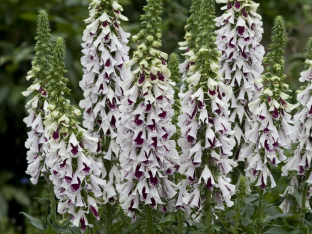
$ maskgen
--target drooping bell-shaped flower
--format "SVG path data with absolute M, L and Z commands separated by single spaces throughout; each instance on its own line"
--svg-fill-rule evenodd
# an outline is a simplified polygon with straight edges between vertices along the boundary
M 217 206 L 222 209 L 225 201 L 227 206 L 232 206 L 231 196 L 235 193 L 235 186 L 231 184 L 227 174 L 237 165 L 233 160 L 228 158 L 232 155 L 232 150 L 235 144 L 235 140 L 231 136 L 233 133 L 229 119 L 229 99 L 231 96 L 232 89 L 223 83 L 219 73 L 219 62 L 220 54 L 215 43 L 216 35 L 214 32 L 215 9 L 213 0 L 204 0 L 200 6 L 199 25 L 199 31 L 201 32 L 197 37 L 196 42 L 195 55 L 196 59 L 194 64 L 190 67 L 186 81 L 188 82 L 188 91 L 182 95 L 180 92 L 181 104 L 181 113 L 179 117 L 179 125 L 181 129 L 181 137 L 178 142 L 182 150 L 181 161 L 181 165 L 179 169 L 180 174 L 186 176 L 181 185 L 177 205 L 179 207 L 185 205 L 200 208 L 202 205 L 202 194 L 212 192 L 213 196 L 217 202 Z
M 312 125 L 312 98 L 311 94 L 312 88 L 312 38 L 310 38 L 307 45 L 307 52 L 305 55 L 306 60 L 305 63 L 305 71 L 302 72 L 299 81 L 303 83 L 303 86 L 297 95 L 297 101 L 299 106 L 296 111 L 296 113 L 293 118 L 294 126 L 291 136 L 291 138 L 295 144 L 294 155 L 287 159 L 287 163 L 282 169 L 284 176 L 287 176 L 291 181 L 284 194 L 286 197 L 281 206 L 284 212 L 288 212 L 289 208 L 290 198 L 287 198 L 287 195 L 294 195 L 295 190 L 298 189 L 298 185 L 310 191 L 312 182 L 312 169 L 311 165 L 312 151 L 311 143 L 312 143 L 311 133 Z M 298 192 L 302 194 L 305 191 L 307 197 L 305 207 L 309 207 L 309 199 L 312 195 L 303 189 Z M 296 186 L 291 182 L 296 180 Z
M 77 118 L 81 113 L 79 109 L 71 105 L 64 95 L 70 93 L 66 85 L 69 80 L 62 75 L 66 72 L 64 63 L 65 53 L 65 44 L 63 38 L 58 38 L 50 62 L 50 67 L 49 74 L 46 85 L 49 97 L 49 104 L 47 107 L 47 114 L 44 122 L 45 128 L 45 136 L 47 140 L 48 151 L 46 161 L 47 169 L 50 173 L 49 179 L 54 184 L 54 192 L 58 200 L 58 213 L 63 214 L 68 213 L 72 215 L 71 223 L 76 226 L 80 226 L 82 232 L 88 226 L 92 227 L 92 223 L 88 222 L 94 218 L 99 219 L 97 201 L 103 198 L 103 190 L 106 185 L 106 181 L 102 179 L 103 175 L 102 169 L 103 165 L 101 160 L 92 158 L 90 154 L 96 152 L 98 144 L 97 139 L 90 136 L 85 129 L 79 126 Z
M 116 127 L 120 117 L 120 113 L 118 107 L 124 92 L 120 85 L 121 82 L 131 76 L 130 70 L 126 68 L 125 64 L 129 59 L 128 55 L 129 47 L 127 46 L 129 34 L 124 32 L 120 25 L 120 20 L 127 20 L 127 18 L 121 14 L 122 8 L 116 0 L 110 1 L 93 1 L 89 7 L 90 17 L 85 20 L 88 25 L 84 32 L 83 39 L 83 55 L 81 62 L 84 68 L 84 73 L 82 81 L 80 81 L 80 86 L 84 92 L 85 99 L 80 102 L 80 107 L 84 109 L 84 118 L 83 125 L 93 137 L 98 138 L 98 146 L 95 154 L 103 158 L 104 167 L 102 168 L 109 187 L 109 193 L 105 193 L 104 202 L 108 202 L 113 203 L 117 200 L 115 187 L 115 183 L 119 183 L 120 176 L 118 166 L 119 146 L 116 142 L 117 131 Z
M 195 44 L 196 38 L 199 32 L 198 29 L 198 25 L 199 23 L 198 18 L 200 7 L 201 0 L 192 0 L 192 4 L 190 8 L 190 15 L 187 21 L 185 28 L 186 33 L 184 37 L 185 41 L 179 43 L 180 47 L 179 49 L 186 52 L 183 55 L 185 58 L 184 62 L 180 64 L 179 68 L 182 75 L 183 85 L 182 83 L 181 90 L 180 90 L 183 94 L 184 90 L 188 90 L 188 83 L 185 81 L 187 77 L 188 72 L 190 68 L 194 63 L 196 58 L 195 54 L 195 50 L 196 46 Z
M 225 11 L 221 16 L 216 19 L 217 23 L 216 25 L 221 28 L 217 32 L 218 36 L 217 39 L 218 49 L 222 52 L 221 63 L 221 73 L 224 78 L 225 83 L 233 88 L 233 92 L 231 97 L 230 120 L 234 128 L 236 142 L 236 146 L 234 150 L 235 160 L 241 161 L 245 159 L 240 156 L 240 149 L 246 147 L 245 142 L 249 140 L 246 138 L 245 133 L 250 130 L 252 126 L 251 118 L 252 114 L 247 105 L 258 97 L 258 93 L 262 84 L 255 84 L 255 80 L 260 78 L 263 71 L 262 61 L 264 54 L 264 47 L 260 44 L 263 32 L 261 17 L 256 11 L 259 5 L 251 0 L 242 1 L 240 0 L 217 0 L 218 3 L 224 3 L 228 4 L 221 9 Z
M 267 187 L 270 181 L 271 188 L 277 186 L 271 172 L 271 167 L 277 167 L 280 162 L 287 159 L 283 152 L 285 148 L 290 148 L 291 144 L 290 137 L 292 131 L 290 110 L 294 107 L 286 101 L 289 97 L 286 93 L 289 86 L 282 81 L 287 77 L 284 73 L 284 56 L 283 58 L 284 49 L 287 43 L 287 38 L 285 22 L 281 16 L 275 18 L 272 33 L 272 42 L 269 48 L 273 50 L 264 58 L 264 63 L 268 63 L 265 74 L 255 83 L 264 84 L 257 99 L 249 104 L 249 109 L 254 115 L 254 122 L 252 128 L 244 134 L 251 144 L 248 148 L 242 150 L 243 158 L 247 158 L 246 176 L 252 181 L 256 181 L 256 185 L 263 189 Z
M 35 56 L 32 62 L 32 68 L 28 73 L 26 79 L 28 80 L 32 79 L 34 81 L 27 90 L 22 93 L 25 96 L 33 95 L 33 98 L 27 103 L 26 108 L 28 108 L 29 116 L 24 119 L 24 121 L 31 129 L 28 133 L 28 138 L 25 144 L 26 148 L 28 149 L 27 156 L 28 167 L 26 173 L 30 175 L 31 177 L 30 181 L 34 184 L 36 184 L 42 170 L 44 171 L 44 165 L 46 154 L 46 149 L 45 144 L 46 140 L 44 136 L 44 128 L 43 123 L 45 116 L 45 110 L 47 103 L 46 78 L 48 75 L 49 58 L 50 48 L 50 33 L 48 17 L 47 11 L 41 10 L 38 16 L 37 37 L 36 36 Z
M 160 51 L 162 34 L 160 28 L 161 19 L 160 15 L 162 11 L 161 0 L 147 0 L 148 5 L 143 8 L 145 14 L 141 16 L 142 24 L 142 30 L 132 39 L 139 44 L 132 58 L 127 65 L 131 66 L 135 65 L 131 77 L 123 82 L 122 86 L 125 96 L 120 105 L 121 119 L 117 128 L 118 130 L 117 142 L 120 146 L 121 152 L 120 156 L 122 179 L 122 183 L 117 187 L 120 194 L 120 203 L 126 213 L 134 219 L 136 218 L 135 212 L 141 209 L 145 205 L 150 206 L 155 209 L 160 207 L 164 210 L 168 210 L 167 203 L 176 193 L 177 186 L 172 182 L 170 177 L 176 170 L 179 163 L 179 159 L 174 141 L 170 139 L 173 134 L 176 130 L 171 121 L 174 111 L 171 106 L 174 104 L 174 91 L 170 83 L 170 73 L 166 62 L 168 55 Z

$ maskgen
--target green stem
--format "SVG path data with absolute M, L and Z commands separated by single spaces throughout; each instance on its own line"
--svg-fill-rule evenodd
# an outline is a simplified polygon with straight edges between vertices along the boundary
M 51 216 L 53 223 L 54 224 L 55 224 L 57 219 L 56 216 L 56 202 L 54 192 L 54 187 L 51 181 L 50 183 L 50 201 L 51 205 L 50 203 L 51 207 Z
M 309 185 L 305 183 L 304 188 L 302 195 L 302 210 L 301 208 L 303 219 L 302 218 L 301 228 L 305 227 L 304 226 L 304 222 L 306 210 L 306 201 L 308 186 Z
M 240 209 L 239 208 L 241 207 L 237 206 L 236 211 L 235 224 L 233 232 L 233 234 L 238 234 L 238 230 L 240 215 Z
M 182 234 L 183 228 L 183 224 L 182 219 L 181 215 L 182 217 L 182 211 L 179 209 L 177 213 L 178 219 L 178 234 Z
M 257 228 L 257 234 L 261 234 L 262 228 L 262 219 L 263 213 L 262 215 L 263 211 L 263 196 L 264 190 L 260 188 L 259 199 L 259 206 L 258 213 Z
M 207 234 L 211 234 L 212 214 L 213 216 L 212 211 L 212 207 L 210 203 L 210 199 L 212 194 L 211 189 L 210 191 L 207 187 L 206 196 L 206 205 L 205 203 L 206 208 L 205 213 L 206 211 L 206 232 Z
M 150 205 L 148 203 L 146 206 L 147 225 L 147 232 L 145 233 L 150 234 L 154 233 L 153 232 L 152 228 L 153 224 L 152 221 L 153 223 L 152 216 L 152 209 Z
M 108 234 L 111 232 L 112 220 L 113 220 L 112 217 L 113 213 L 112 215 L 112 205 L 110 203 L 106 203 L 108 204 L 105 204 L 105 222 L 104 220 L 105 224 L 105 233 Z

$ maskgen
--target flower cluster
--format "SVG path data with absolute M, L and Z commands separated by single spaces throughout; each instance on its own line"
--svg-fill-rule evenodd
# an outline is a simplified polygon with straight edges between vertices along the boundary
M 62 75 L 66 72 L 64 63 L 65 53 L 65 46 L 63 38 L 58 38 L 50 61 L 51 66 L 47 80 L 46 89 L 49 95 L 49 103 L 46 109 L 46 114 L 44 123 L 48 149 L 46 163 L 47 169 L 50 173 L 49 179 L 53 183 L 55 196 L 59 199 L 58 208 L 58 213 L 63 214 L 68 213 L 72 215 L 71 223 L 76 226 L 80 226 L 81 230 L 84 231 L 87 225 L 92 226 L 88 221 L 94 217 L 99 220 L 98 209 L 98 201 L 103 195 L 103 190 L 106 184 L 102 177 L 102 172 L 103 164 L 98 160 L 94 159 L 90 156 L 90 152 L 96 152 L 97 146 L 97 139 L 89 136 L 86 130 L 80 127 L 76 117 L 81 114 L 80 110 L 69 104 L 69 100 L 65 99 L 64 94 L 69 94 L 69 90 L 66 86 L 68 79 Z
M 186 32 L 185 37 L 184 36 L 185 41 L 179 43 L 180 47 L 179 49 L 183 51 L 187 51 L 183 54 L 185 58 L 184 62 L 180 64 L 179 69 L 180 69 L 180 73 L 182 73 L 182 79 L 183 83 L 181 87 L 181 92 L 182 92 L 186 89 L 188 89 L 188 83 L 186 82 L 187 74 L 190 69 L 191 66 L 194 65 L 195 57 L 194 58 L 195 52 L 195 47 L 196 49 L 195 41 L 199 31 L 198 30 L 198 18 L 200 7 L 201 0 L 192 0 L 192 4 L 190 10 L 190 16 L 187 21 L 187 23 L 185 27 Z
M 295 189 L 299 186 L 297 185 L 302 183 L 306 186 L 310 187 L 310 192 L 307 193 L 307 198 L 311 197 L 312 172 L 311 171 L 311 161 L 312 149 L 311 144 L 312 140 L 310 134 L 312 126 L 312 99 L 311 95 L 312 91 L 312 37 L 307 45 L 308 51 L 306 54 L 306 70 L 301 73 L 300 82 L 304 82 L 304 85 L 297 95 L 297 99 L 299 107 L 296 112 L 293 119 L 294 123 L 294 130 L 291 135 L 291 138 L 296 145 L 294 156 L 288 159 L 286 165 L 282 169 L 284 176 L 289 176 L 291 179 L 291 183 L 287 188 L 284 194 L 287 195 L 294 195 Z M 284 212 L 288 212 L 290 205 L 290 199 L 286 197 L 281 206 Z M 309 199 L 306 199 L 305 207 L 309 207 Z
M 174 93 L 172 85 L 169 81 L 170 73 L 166 62 L 168 55 L 160 51 L 162 34 L 160 28 L 161 19 L 159 16 L 162 11 L 161 0 L 147 0 L 148 5 L 143 8 L 145 12 L 141 17 L 143 29 L 132 39 L 136 42 L 139 43 L 131 61 L 129 61 L 128 66 L 136 65 L 131 77 L 123 82 L 122 86 L 125 96 L 120 105 L 121 116 L 121 120 L 118 127 L 117 143 L 120 144 L 121 152 L 120 158 L 122 178 L 124 180 L 117 188 L 120 194 L 120 202 L 125 212 L 135 220 L 135 211 L 141 209 L 140 205 L 148 205 L 155 209 L 161 206 L 164 211 L 168 211 L 167 201 L 173 197 L 176 193 L 176 185 L 170 180 L 170 176 L 176 171 L 177 165 L 179 165 L 179 158 L 176 149 L 175 142 L 169 139 L 176 130 L 174 125 L 172 125 L 171 120 L 174 113 L 172 106 L 174 102 Z
M 116 123 L 119 121 L 120 115 L 118 108 L 121 98 L 124 94 L 124 90 L 119 86 L 122 81 L 130 77 L 130 70 L 126 68 L 125 64 L 129 59 L 128 54 L 129 48 L 127 46 L 129 34 L 124 32 L 120 25 L 119 20 L 127 20 L 127 18 L 121 14 L 122 8 L 115 0 L 111 1 L 102 1 L 94 0 L 90 5 L 90 16 L 86 21 L 88 25 L 84 32 L 83 38 L 82 51 L 84 55 L 81 60 L 83 67 L 84 74 L 80 86 L 84 92 L 85 99 L 80 102 L 80 107 L 84 109 L 84 118 L 83 125 L 93 137 L 98 138 L 98 147 L 95 154 L 104 158 L 105 167 L 102 168 L 103 172 L 103 176 L 107 179 L 107 193 L 105 193 L 104 202 L 108 202 L 113 203 L 117 201 L 115 187 L 115 182 L 118 183 L 120 178 L 118 166 L 119 146 L 116 142 L 117 132 Z
M 216 0 L 220 3 L 228 3 L 221 9 L 225 10 L 224 14 L 216 19 L 217 23 L 216 25 L 221 28 L 217 32 L 218 36 L 217 39 L 218 49 L 222 52 L 221 63 L 221 73 L 225 80 L 225 83 L 233 88 L 233 92 L 231 98 L 231 113 L 230 120 L 233 124 L 234 128 L 237 148 L 235 150 L 235 159 L 241 161 L 245 159 L 240 157 L 240 149 L 247 147 L 244 144 L 247 140 L 244 132 L 250 130 L 251 126 L 252 114 L 248 108 L 248 103 L 256 99 L 262 84 L 256 86 L 255 80 L 260 78 L 263 71 L 262 61 L 264 54 L 264 48 L 260 43 L 263 31 L 261 17 L 256 11 L 259 5 L 251 0 L 242 1 L 236 0 Z
M 201 190 L 206 187 L 206 193 L 213 190 L 218 209 L 223 207 L 223 200 L 228 206 L 232 206 L 231 196 L 235 193 L 235 186 L 229 183 L 231 180 L 226 176 L 237 164 L 228 157 L 232 155 L 232 150 L 235 144 L 235 140 L 231 138 L 231 125 L 229 121 L 229 104 L 228 104 L 232 89 L 223 83 L 219 76 L 219 58 L 220 54 L 215 43 L 216 35 L 214 32 L 214 26 L 215 10 L 213 1 L 202 1 L 200 15 L 199 34 L 196 40 L 196 46 L 194 57 L 195 64 L 191 66 L 186 80 L 188 83 L 188 91 L 182 95 L 180 92 L 182 114 L 179 117 L 179 125 L 181 128 L 181 137 L 178 142 L 182 150 L 180 173 L 187 176 L 182 182 L 178 199 L 177 206 L 187 205 L 193 207 L 201 208 Z
M 48 14 L 44 11 L 40 11 L 38 18 L 37 35 L 36 40 L 37 42 L 35 48 L 36 53 L 32 65 L 32 70 L 28 72 L 26 79 L 28 80 L 33 79 L 33 84 L 22 94 L 25 96 L 34 95 L 34 97 L 27 103 L 26 108 L 28 108 L 29 116 L 24 119 L 24 121 L 31 129 L 28 133 L 28 138 L 25 144 L 26 148 L 28 149 L 27 156 L 28 167 L 26 173 L 30 175 L 31 177 L 30 181 L 34 184 L 36 184 L 42 170 L 45 170 L 44 165 L 46 154 L 46 149 L 45 144 L 46 140 L 44 136 L 44 129 L 43 122 L 45 115 L 47 93 L 45 89 L 49 65 L 48 55 L 50 51 L 50 33 L 48 18 Z
M 287 159 L 283 152 L 285 148 L 290 148 L 291 144 L 290 137 L 292 131 L 290 110 L 294 107 L 285 101 L 290 97 L 285 93 L 289 86 L 282 81 L 287 77 L 283 74 L 284 66 L 284 60 L 283 55 L 287 40 L 285 23 L 282 17 L 278 16 L 274 21 L 271 50 L 264 59 L 264 62 L 269 64 L 264 75 L 255 82 L 266 84 L 260 93 L 259 97 L 254 101 L 249 104 L 249 109 L 256 116 L 251 130 L 246 133 L 246 138 L 252 143 L 249 148 L 246 148 L 243 153 L 247 158 L 248 166 L 246 169 L 246 174 L 252 181 L 257 180 L 256 185 L 263 189 L 269 184 L 268 177 L 270 177 L 271 185 L 272 189 L 276 184 L 270 170 L 270 166 L 277 167 L 280 162 Z

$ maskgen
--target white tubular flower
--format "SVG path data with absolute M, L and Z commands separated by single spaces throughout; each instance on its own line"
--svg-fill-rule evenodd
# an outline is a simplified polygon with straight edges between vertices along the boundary
M 201 209 L 202 203 L 201 194 L 211 191 L 213 196 L 218 203 L 219 208 L 224 207 L 223 202 L 228 206 L 232 206 L 231 196 L 235 193 L 235 186 L 230 184 L 231 179 L 227 178 L 228 174 L 236 164 L 233 160 L 228 158 L 232 155 L 232 150 L 235 144 L 235 140 L 231 137 L 233 133 L 229 119 L 229 99 L 232 94 L 232 89 L 228 86 L 222 83 L 219 77 L 218 60 L 213 55 L 218 55 L 217 45 L 213 43 L 206 45 L 206 41 L 214 39 L 211 28 L 213 27 L 214 11 L 213 1 L 203 1 L 201 7 L 199 18 L 204 20 L 199 20 L 199 31 L 204 32 L 196 38 L 197 47 L 195 53 L 198 62 L 194 66 L 194 73 L 189 72 L 186 80 L 188 83 L 187 92 L 179 95 L 181 100 L 181 113 L 178 118 L 181 131 L 181 136 L 178 143 L 182 150 L 181 161 L 181 165 L 179 171 L 181 175 L 185 175 L 180 188 L 177 204 L 177 206 L 181 206 L 181 200 L 185 206 Z M 201 49 L 205 46 L 205 50 Z
M 169 81 L 170 72 L 167 68 L 167 64 L 163 58 L 162 53 L 153 45 L 160 43 L 160 39 L 155 32 L 161 20 L 158 16 L 161 10 L 160 1 L 149 1 L 146 8 L 146 13 L 144 19 L 153 24 L 152 27 L 145 28 L 138 35 L 136 40 L 140 43 L 138 50 L 147 47 L 147 51 L 153 51 L 154 56 L 150 54 L 140 57 L 139 53 L 134 52 L 134 60 L 139 72 L 133 71 L 132 76 L 122 84 L 125 96 L 119 108 L 121 112 L 121 121 L 117 123 L 118 134 L 117 138 L 117 142 L 120 146 L 121 152 L 120 156 L 121 168 L 121 184 L 116 188 L 120 194 L 120 202 L 126 214 L 136 220 L 135 212 L 143 205 L 150 205 L 153 209 L 170 210 L 170 201 L 176 194 L 177 186 L 171 182 L 172 175 L 176 170 L 180 163 L 176 148 L 175 142 L 169 138 L 176 132 L 175 126 L 170 122 L 175 112 L 172 108 L 174 101 L 174 91 Z M 147 35 L 154 40 L 142 41 Z M 148 21 L 151 14 L 157 21 Z
M 119 146 L 116 142 L 117 131 L 116 125 L 120 118 L 120 113 L 118 108 L 121 99 L 124 94 L 124 90 L 120 86 L 121 82 L 130 77 L 131 73 L 126 64 L 129 60 L 128 54 L 129 48 L 127 45 L 130 34 L 124 32 L 120 25 L 120 20 L 127 19 L 121 14 L 122 8 L 115 0 L 111 1 L 92 2 L 89 7 L 90 17 L 86 21 L 88 24 L 84 32 L 83 39 L 83 55 L 81 62 L 84 68 L 84 73 L 83 78 L 80 82 L 80 86 L 84 92 L 85 99 L 80 102 L 80 107 L 84 109 L 84 118 L 83 125 L 93 137 L 98 138 L 98 146 L 95 155 L 100 155 L 103 159 L 103 163 L 108 165 L 102 169 L 108 168 L 110 171 L 104 172 L 105 176 L 112 191 L 105 193 L 104 202 L 115 203 L 117 200 L 115 188 L 115 182 L 119 183 L 118 177 L 120 177 L 118 168 Z
M 230 119 L 234 128 L 236 143 L 235 154 L 234 159 L 240 161 L 244 160 L 241 150 L 247 150 L 243 148 L 248 147 L 248 139 L 245 132 L 252 128 L 252 124 L 251 119 L 253 112 L 249 110 L 248 103 L 254 100 L 258 97 L 258 92 L 263 84 L 256 85 L 255 80 L 259 79 L 263 70 L 262 62 L 264 54 L 264 48 L 260 43 L 262 39 L 263 29 L 260 15 L 256 13 L 257 5 L 251 0 L 239 1 L 241 0 L 220 0 L 217 2 L 228 4 L 221 9 L 225 10 L 224 14 L 216 18 L 216 24 L 220 29 L 216 31 L 218 35 L 217 39 L 218 49 L 222 52 L 221 63 L 221 73 L 224 78 L 224 83 L 232 87 L 234 91 L 231 96 Z

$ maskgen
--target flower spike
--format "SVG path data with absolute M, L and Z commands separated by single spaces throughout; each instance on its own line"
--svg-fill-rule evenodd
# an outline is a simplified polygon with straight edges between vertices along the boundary
M 36 51 L 35 56 L 32 62 L 32 68 L 28 73 L 26 79 L 28 80 L 32 79 L 33 83 L 27 90 L 22 93 L 25 96 L 34 95 L 34 97 L 27 103 L 26 108 L 28 108 L 29 116 L 24 119 L 24 121 L 31 129 L 28 133 L 28 138 L 25 145 L 28 150 L 27 155 L 27 159 L 28 165 L 26 173 L 32 176 L 30 180 L 33 184 L 37 184 L 41 172 L 45 170 L 45 166 L 44 166 L 46 154 L 46 148 L 45 143 L 43 122 L 45 117 L 45 111 L 47 103 L 46 98 L 48 97 L 46 89 L 46 77 L 48 76 L 49 64 L 50 43 L 49 41 L 51 36 L 49 26 L 48 15 L 46 11 L 43 10 L 39 12 L 38 19 L 37 33 L 35 51 Z
M 171 207 L 169 201 L 176 193 L 177 186 L 171 180 L 171 175 L 175 172 L 179 162 L 179 158 L 176 150 L 175 142 L 170 139 L 176 130 L 171 121 L 174 111 L 171 106 L 174 104 L 174 91 L 169 81 L 171 75 L 166 62 L 168 55 L 160 50 L 162 34 L 160 28 L 161 20 L 160 15 L 162 11 L 161 0 L 148 0 L 146 5 L 143 9 L 146 13 L 141 16 L 142 24 L 142 30 L 135 36 L 133 36 L 133 40 L 139 44 L 133 56 L 132 60 L 129 61 L 128 66 L 136 65 L 131 77 L 123 82 L 122 86 L 125 96 L 120 105 L 121 119 L 118 128 L 117 142 L 120 144 L 121 152 L 120 158 L 122 178 L 124 181 L 117 187 L 120 194 L 120 203 L 126 213 L 134 219 L 136 218 L 135 212 L 147 205 L 155 209 L 159 208 L 165 211 L 170 211 Z
M 261 88 L 261 84 L 259 85 L 255 84 L 255 80 L 260 78 L 263 71 L 262 61 L 264 54 L 264 47 L 260 44 L 263 32 L 261 17 L 256 11 L 259 5 L 251 0 L 242 1 L 234 0 L 217 0 L 218 3 L 224 3 L 228 4 L 221 9 L 225 10 L 224 14 L 216 19 L 217 23 L 216 25 L 221 28 L 217 32 L 218 36 L 217 39 L 218 49 L 222 52 L 221 63 L 221 74 L 223 75 L 225 84 L 230 85 L 233 89 L 231 100 L 231 113 L 230 118 L 235 132 L 236 146 L 234 149 L 234 160 L 243 161 L 244 159 L 240 153 L 241 149 L 247 147 L 246 143 L 248 140 L 245 135 L 246 131 L 250 130 L 252 126 L 252 114 L 247 105 L 258 97 L 258 93 Z
M 70 93 L 66 86 L 68 79 L 63 76 L 66 73 L 64 59 L 66 50 L 64 40 L 58 37 L 53 53 L 50 63 L 51 63 L 50 74 L 47 78 L 48 81 L 46 86 L 50 97 L 47 109 L 47 114 L 44 122 L 45 128 L 45 136 L 47 140 L 48 151 L 46 162 L 47 168 L 50 173 L 49 179 L 54 184 L 54 192 L 59 201 L 58 206 L 58 213 L 63 214 L 68 213 L 72 215 L 71 223 L 76 226 L 79 226 L 83 232 L 87 226 L 93 226 L 88 220 L 95 218 L 99 220 L 97 202 L 103 195 L 103 190 L 107 183 L 102 178 L 102 170 L 103 166 L 100 160 L 91 158 L 90 153 L 96 152 L 97 146 L 97 138 L 90 137 L 86 130 L 80 127 L 77 118 L 81 113 L 79 109 L 71 105 L 64 95 Z
M 129 59 L 128 55 L 129 47 L 127 46 L 129 34 L 123 31 L 120 25 L 120 20 L 127 20 L 127 18 L 121 14 L 122 8 L 115 0 L 110 1 L 94 1 L 89 5 L 90 17 L 85 21 L 88 25 L 84 32 L 83 38 L 82 51 L 84 55 L 81 60 L 83 67 L 84 74 L 80 86 L 84 92 L 85 99 L 80 102 L 80 107 L 84 109 L 84 118 L 83 125 L 93 137 L 98 138 L 98 147 L 95 155 L 102 158 L 105 166 L 102 168 L 104 176 L 107 180 L 107 184 L 109 193 L 105 193 L 103 198 L 105 203 L 109 202 L 113 204 L 117 201 L 117 193 L 115 188 L 115 184 L 120 182 L 120 178 L 118 166 L 120 161 L 118 159 L 120 150 L 119 146 L 116 142 L 117 130 L 116 126 L 120 118 L 120 113 L 118 109 L 119 104 L 124 92 L 120 85 L 121 82 L 131 76 L 130 70 L 125 65 Z
M 261 91 L 259 97 L 254 101 L 249 104 L 249 110 L 255 114 L 255 122 L 251 130 L 246 132 L 246 136 L 253 144 L 244 152 L 247 156 L 248 166 L 246 170 L 246 174 L 252 181 L 256 181 L 256 185 L 263 189 L 267 187 L 270 179 L 271 188 L 275 188 L 276 184 L 271 171 L 271 167 L 277 167 L 280 162 L 285 160 L 286 156 L 283 154 L 284 148 L 290 148 L 291 144 L 290 135 L 292 131 L 291 120 L 291 116 L 289 113 L 294 107 L 286 101 L 290 96 L 283 92 L 288 91 L 288 85 L 282 81 L 287 77 L 284 73 L 284 59 L 283 55 L 287 40 L 286 28 L 284 20 L 281 16 L 275 17 L 272 33 L 272 42 L 269 47 L 272 51 L 268 53 L 264 60 L 268 65 L 266 72 L 256 83 L 265 85 Z
M 181 104 L 181 113 L 179 117 L 179 125 L 181 129 L 181 137 L 178 142 L 182 150 L 180 173 L 187 176 L 182 183 L 177 203 L 177 207 L 186 206 L 201 208 L 202 204 L 201 191 L 206 189 L 206 194 L 211 193 L 217 202 L 219 208 L 224 208 L 223 201 L 229 206 L 232 206 L 231 196 L 235 193 L 235 186 L 229 183 L 231 180 L 226 176 L 237 164 L 228 157 L 232 155 L 232 150 L 236 141 L 231 138 L 232 133 L 229 119 L 228 102 L 232 89 L 223 83 L 219 73 L 219 59 L 220 55 L 215 42 L 216 38 L 214 22 L 215 14 L 214 2 L 211 0 L 203 0 L 201 3 L 201 9 L 199 17 L 199 31 L 201 32 L 196 39 L 196 45 L 194 57 L 194 63 L 191 67 L 186 80 L 188 83 L 188 91 L 182 95 L 180 92 Z M 210 196 L 207 201 L 210 205 Z

